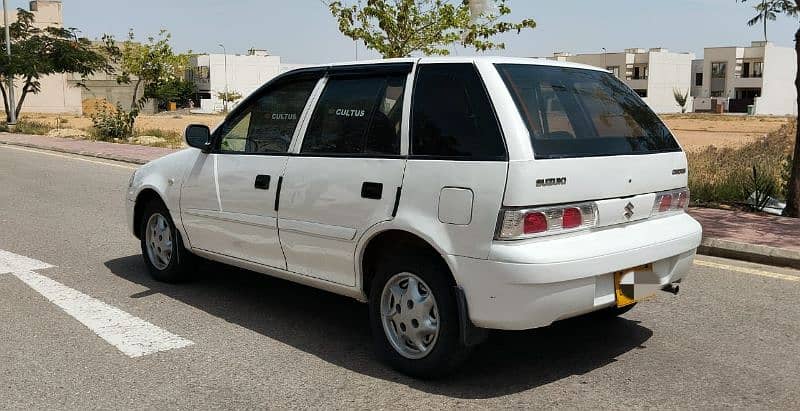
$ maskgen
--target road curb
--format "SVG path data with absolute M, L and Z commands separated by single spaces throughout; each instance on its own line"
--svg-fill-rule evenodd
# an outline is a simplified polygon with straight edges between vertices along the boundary
M 77 150 L 70 150 L 56 147 L 33 144 L 29 143 L 15 142 L 0 140 L 0 144 L 38 149 L 43 150 L 77 155 L 123 162 L 140 165 L 148 163 L 150 161 L 135 158 L 111 154 L 105 153 L 88 152 Z
M 704 238 L 698 250 L 699 254 L 746 261 L 756 263 L 800 269 L 800 251 L 774 247 L 744 243 L 716 238 Z

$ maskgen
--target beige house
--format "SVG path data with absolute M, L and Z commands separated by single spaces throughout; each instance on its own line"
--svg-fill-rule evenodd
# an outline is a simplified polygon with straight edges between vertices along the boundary
M 643 49 L 639 48 L 630 48 L 620 52 L 577 54 L 558 52 L 548 59 L 585 64 L 603 68 L 611 72 L 625 83 L 638 94 L 655 111 L 659 113 L 671 113 L 680 112 L 681 108 L 675 101 L 674 94 L 676 90 L 688 94 L 691 86 L 690 80 L 691 66 L 694 55 L 690 53 L 674 53 L 662 48 Z M 691 110 L 692 104 L 690 96 L 686 104 L 687 110 Z
M 125 109 L 130 109 L 133 93 L 133 84 L 119 84 L 116 80 L 116 76 L 100 72 L 84 79 L 79 75 L 70 73 L 50 75 L 40 79 L 41 87 L 41 92 L 37 94 L 27 94 L 21 113 L 63 113 L 79 115 L 83 113 L 83 106 L 84 102 L 91 105 L 100 100 L 105 100 L 113 105 L 120 104 Z M 29 2 L 29 9 L 34 15 L 34 26 L 39 28 L 52 27 L 63 27 L 62 0 L 37 0 Z M 17 80 L 15 87 L 15 96 L 18 100 L 21 93 L 21 81 Z M 17 17 L 17 11 L 9 12 L 9 23 L 15 21 Z M 143 86 L 139 92 L 139 97 L 144 94 Z M 79 87 L 79 83 L 84 84 L 87 88 Z M 0 9 L 0 18 L 4 17 Z
M 40 80 L 42 92 L 35 94 L 27 94 L 23 107 L 22 112 L 59 113 L 67 113 L 82 114 L 82 98 L 81 89 L 73 86 L 74 82 L 70 84 L 71 74 L 57 74 L 44 77 Z M 63 27 L 62 4 L 60 0 L 38 0 L 29 2 L 29 9 L 34 15 L 34 26 L 41 28 L 50 26 Z M 21 85 L 18 80 L 15 85 L 15 95 L 18 99 L 21 94 Z M 9 11 L 9 23 L 16 21 L 17 11 Z M 0 18 L 3 14 L 0 10 Z
M 794 49 L 789 47 L 778 47 L 771 43 L 760 41 L 753 41 L 749 47 L 705 47 L 704 59 L 694 61 L 692 65 L 692 93 L 695 111 L 712 111 L 716 105 L 722 105 L 726 111 L 744 113 L 750 108 L 755 115 L 797 115 L 796 93 L 794 85 L 796 69 L 796 54 Z

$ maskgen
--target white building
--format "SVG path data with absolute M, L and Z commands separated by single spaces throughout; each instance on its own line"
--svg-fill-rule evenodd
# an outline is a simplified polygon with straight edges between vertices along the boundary
M 756 115 L 797 115 L 796 91 L 794 85 L 796 70 L 796 55 L 793 48 L 778 47 L 764 41 L 755 41 L 748 47 L 719 47 L 705 48 L 703 60 L 695 60 L 692 65 L 692 93 L 695 111 L 710 111 L 714 109 L 714 104 L 722 104 L 726 111 L 745 113 L 751 104 Z
M 297 64 L 282 64 L 280 56 L 272 56 L 263 50 L 251 49 L 247 55 L 204 54 L 193 57 L 190 62 L 190 70 L 186 77 L 197 86 L 200 110 L 204 112 L 218 112 L 224 110 L 224 104 L 218 93 L 224 93 L 227 88 L 228 92 L 241 94 L 243 98 L 247 96 L 280 73 L 304 66 Z M 229 104 L 229 109 L 239 101 Z
M 590 65 L 607 69 L 618 77 L 643 98 L 646 103 L 657 113 L 670 113 L 681 112 L 681 108 L 675 100 L 675 90 L 685 94 L 690 94 L 691 80 L 690 82 L 692 60 L 696 57 L 690 53 L 674 53 L 662 48 L 653 48 L 648 50 L 637 48 L 633 48 L 618 52 L 584 54 L 556 53 L 548 59 L 560 61 L 565 61 Z M 686 104 L 687 111 L 691 110 L 692 104 L 690 95 Z

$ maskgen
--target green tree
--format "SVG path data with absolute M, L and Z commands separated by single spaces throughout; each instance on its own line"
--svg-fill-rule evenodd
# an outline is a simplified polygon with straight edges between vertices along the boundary
M 232 103 L 238 101 L 243 98 L 242 94 L 236 91 L 230 90 L 232 91 L 227 91 L 217 92 L 217 97 L 225 103 Z M 226 104 L 226 111 L 228 105 Z
M 775 21 L 778 14 L 782 12 L 782 0 L 762 0 L 759 4 L 753 7 L 757 11 L 757 15 L 752 18 L 747 22 L 748 26 L 754 26 L 763 22 L 764 41 L 768 41 L 767 30 L 768 21 Z
M 168 102 L 175 102 L 180 106 L 184 106 L 188 105 L 189 101 L 196 93 L 196 88 L 193 83 L 182 78 L 174 78 L 156 83 L 152 83 L 146 87 L 145 96 L 155 98 L 160 102 L 159 107 L 163 106 Z
M 783 213 L 786 216 L 800 218 L 800 124 L 798 124 L 790 176 L 788 183 L 787 205 Z M 797 17 L 800 10 L 800 1 L 788 0 L 770 0 L 766 1 L 772 4 L 773 13 L 783 14 L 790 17 Z M 795 83 L 796 92 L 798 106 L 800 106 L 800 28 L 795 34 L 796 66 L 797 72 Z M 737 0 L 737 2 L 747 3 L 750 0 Z
M 10 105 L 8 93 L 5 87 L 9 78 L 21 80 L 21 91 L 17 101 L 15 113 L 18 117 L 28 95 L 40 93 L 41 89 L 40 79 L 45 76 L 64 73 L 74 73 L 80 75 L 82 79 L 97 72 L 111 73 L 112 69 L 109 56 L 119 53 L 108 36 L 103 50 L 97 48 L 89 39 L 78 36 L 78 30 L 74 28 L 49 27 L 42 29 L 33 26 L 34 17 L 32 13 L 22 9 L 17 9 L 17 21 L 9 25 L 12 55 L 10 59 L 5 52 L 0 53 L 0 92 L 2 94 L 7 120 L 10 120 Z M 5 44 L 5 36 L 4 27 L 0 27 L 0 44 Z M 81 81 L 78 86 L 84 86 Z
M 145 98 L 158 97 L 152 94 L 160 84 L 177 79 L 182 79 L 188 66 L 191 51 L 185 54 L 175 54 L 170 43 L 171 35 L 167 30 L 161 30 L 157 36 L 149 36 L 144 43 L 136 42 L 134 31 L 130 30 L 126 41 L 122 43 L 119 63 L 121 72 L 118 76 L 117 81 L 126 84 L 134 82 L 134 92 L 131 103 L 131 111 L 137 111 L 143 106 Z M 143 85 L 145 89 L 144 99 L 137 99 Z
M 674 99 L 681 109 L 681 112 L 684 113 L 686 112 L 686 105 L 688 100 L 689 90 L 687 90 L 684 92 L 678 89 L 679 88 L 674 88 L 673 93 Z
M 448 46 L 455 43 L 480 51 L 504 49 L 506 44 L 492 40 L 498 35 L 512 31 L 520 32 L 524 29 L 532 29 L 536 27 L 535 20 L 527 19 L 517 22 L 507 22 L 504 18 L 512 12 L 506 0 L 365 0 L 354 1 L 332 1 L 327 3 L 330 11 L 338 22 L 340 31 L 346 36 L 354 40 L 363 42 L 367 48 L 375 50 L 385 58 L 405 57 L 417 52 L 427 55 L 449 55 Z

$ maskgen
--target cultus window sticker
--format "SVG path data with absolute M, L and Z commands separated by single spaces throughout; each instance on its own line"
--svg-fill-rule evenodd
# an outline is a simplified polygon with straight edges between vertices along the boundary
M 271 117 L 272 120 L 289 120 L 293 121 L 297 120 L 297 114 L 295 113 L 273 113 Z
M 351 109 L 336 109 L 335 111 L 335 115 L 337 116 L 350 117 L 363 117 L 367 114 L 365 110 Z

